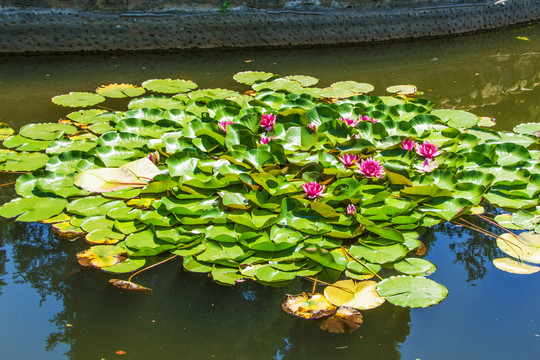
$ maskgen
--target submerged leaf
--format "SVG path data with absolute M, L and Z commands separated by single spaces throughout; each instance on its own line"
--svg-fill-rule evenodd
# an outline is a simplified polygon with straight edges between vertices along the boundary
M 144 292 L 150 292 L 153 290 L 151 289 L 143 286 L 132 282 L 118 279 L 110 279 L 109 282 L 110 283 L 114 286 L 121 289 L 133 291 Z
M 320 328 L 327 331 L 331 333 L 344 333 L 346 332 L 351 333 L 358 329 L 363 322 L 363 316 L 358 310 L 351 307 L 341 306 L 334 314 L 322 320 L 320 324 Z

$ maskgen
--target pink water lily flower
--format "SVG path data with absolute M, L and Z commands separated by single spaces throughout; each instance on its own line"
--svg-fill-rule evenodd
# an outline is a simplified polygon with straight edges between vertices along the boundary
M 348 125 L 354 127 L 360 122 L 358 121 L 353 119 L 347 118 L 339 118 L 339 121 L 345 122 Z
M 356 213 L 356 208 L 353 204 L 349 204 L 347 207 L 346 211 L 348 215 L 355 215 Z
M 262 116 L 261 123 L 261 127 L 265 128 L 268 131 L 274 130 L 276 117 L 274 114 L 263 114 Z
M 415 167 L 418 171 L 423 173 L 427 173 L 431 172 L 437 168 L 435 161 L 431 161 L 431 163 L 429 159 L 426 159 L 423 164 L 423 165 L 416 164 Z
M 318 126 L 315 124 L 311 123 L 307 125 L 308 127 L 309 128 L 314 131 L 316 132 L 318 130 Z
M 380 165 L 379 161 L 373 159 L 373 158 L 369 158 L 361 161 L 358 165 L 359 169 L 355 171 L 360 173 L 366 177 L 372 177 L 381 178 L 385 173 L 382 165 Z
M 420 155 L 425 157 L 426 159 L 431 160 L 442 153 L 442 151 L 436 151 L 438 150 L 438 146 L 428 141 L 423 141 L 422 145 L 420 145 L 416 144 L 416 152 Z
M 311 182 L 307 183 L 304 183 L 302 186 L 304 191 L 308 197 L 313 199 L 314 198 L 322 196 L 324 190 L 324 186 L 321 184 L 317 182 Z
M 263 145 L 267 144 L 270 140 L 275 139 L 272 137 L 268 137 L 264 135 L 261 135 L 260 143 Z
M 232 121 L 224 120 L 223 120 L 218 122 L 218 125 L 220 129 L 221 130 L 225 133 L 227 132 L 226 127 L 228 125 L 234 124 L 233 123 Z
M 160 156 L 158 151 L 155 151 L 155 152 L 148 154 L 147 157 L 150 161 L 156 165 L 158 165 L 160 160 Z
M 380 122 L 379 121 L 379 120 L 369 116 L 365 116 L 359 115 L 359 120 L 362 121 L 368 121 L 372 123 Z
M 403 140 L 401 146 L 402 144 L 402 148 L 408 151 L 409 151 L 415 148 L 416 144 L 416 143 L 413 139 L 409 138 L 407 138 Z
M 347 169 L 357 163 L 358 159 L 359 158 L 355 155 L 351 154 L 345 154 L 340 157 L 339 158 L 339 159 Z

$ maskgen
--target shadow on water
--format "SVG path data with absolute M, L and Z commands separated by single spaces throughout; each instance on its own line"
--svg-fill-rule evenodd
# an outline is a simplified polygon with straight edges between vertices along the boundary
M 532 320 L 540 318 L 536 303 L 540 292 L 534 277 L 521 277 L 496 271 L 490 263 L 498 252 L 492 240 L 463 228 L 447 225 L 430 230 L 422 239 L 429 248 L 426 258 L 440 267 L 431 277 L 450 288 L 450 297 L 434 308 L 409 310 L 387 304 L 364 313 L 364 325 L 355 333 L 339 335 L 322 332 L 315 323 L 291 317 L 280 309 L 285 294 L 310 291 L 311 284 L 297 281 L 285 288 L 271 288 L 247 282 L 229 288 L 215 284 L 204 276 L 182 271 L 180 261 L 175 260 L 137 276 L 135 281 L 153 289 L 153 294 L 126 293 L 107 284 L 109 275 L 93 269 L 81 269 L 74 255 L 88 246 L 81 240 L 71 242 L 56 238 L 47 225 L 15 223 L 1 220 L 0 228 L 0 301 L 7 301 L 0 314 L 4 322 L 3 354 L 10 358 L 58 358 L 63 351 L 69 359 L 326 359 L 424 359 L 533 358 L 540 350 L 540 329 Z M 56 107 L 49 100 L 53 96 L 71 91 L 88 91 L 100 85 L 117 82 L 139 83 L 150 78 L 190 78 L 202 88 L 219 87 L 243 90 L 231 77 L 237 72 L 248 70 L 272 71 L 283 75 L 302 74 L 319 77 L 321 87 L 345 79 L 373 83 L 379 95 L 388 86 L 401 83 L 415 83 L 437 107 L 468 109 L 479 115 L 497 117 L 499 129 L 510 129 L 519 122 L 537 121 L 540 110 L 540 25 L 531 27 L 458 38 L 391 44 L 344 47 L 270 50 L 212 51 L 177 53 L 142 53 L 0 56 L 0 121 L 17 127 L 30 122 L 51 122 L 66 115 L 69 110 Z M 0 199 L 3 203 L 14 195 L 12 186 L 0 187 Z M 24 296 L 37 296 L 37 304 L 26 304 Z M 14 181 L 17 176 L 2 174 L 2 183 Z M 533 41 L 519 41 L 515 36 L 527 36 Z M 38 315 L 39 304 L 49 313 Z M 23 297 L 10 295 L 18 288 Z M 114 352 L 127 351 L 122 357 Z
M 48 225 L 9 223 L 2 227 L 0 235 L 6 245 L 12 247 L 12 259 L 16 268 L 15 282 L 30 284 L 41 298 L 53 297 L 61 302 L 62 310 L 50 318 L 56 330 L 48 335 L 45 348 L 52 351 L 57 345 L 69 345 L 68 358 L 74 359 L 107 358 L 122 348 L 132 359 L 176 359 L 180 353 L 184 359 L 216 358 L 221 359 L 291 359 L 347 357 L 362 354 L 373 359 L 400 359 L 397 344 L 404 341 L 409 333 L 410 311 L 387 304 L 377 309 L 364 313 L 364 325 L 356 332 L 344 335 L 328 334 L 319 329 L 316 322 L 293 318 L 280 309 L 285 293 L 297 293 L 310 290 L 299 280 L 285 288 L 272 288 L 249 282 L 226 288 L 209 281 L 206 277 L 181 271 L 180 261 L 173 261 L 141 275 L 135 280 L 154 289 L 152 294 L 124 292 L 107 284 L 108 275 L 91 269 L 81 269 L 75 261 L 75 254 L 86 246 L 80 241 L 71 242 L 55 238 Z M 24 234 L 17 239 L 9 234 Z

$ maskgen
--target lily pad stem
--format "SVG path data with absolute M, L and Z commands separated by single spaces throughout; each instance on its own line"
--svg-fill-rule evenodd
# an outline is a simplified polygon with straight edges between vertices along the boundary
M 354 294 L 354 292 L 349 289 L 333 284 L 328 283 L 317 279 L 314 279 L 310 277 L 303 277 L 306 279 L 316 283 L 318 282 L 324 285 L 331 286 L 338 288 L 349 293 Z M 314 289 L 313 292 L 314 294 Z
M 173 255 L 172 257 L 168 258 L 157 263 L 142 269 L 138 271 L 133 274 L 128 278 L 128 282 L 131 282 L 132 278 L 136 275 L 151 268 L 155 267 L 164 263 L 178 256 L 179 255 Z
M 342 246 L 340 247 L 342 250 L 346 255 L 347 255 L 360 264 L 364 267 L 375 276 L 378 278 L 382 281 L 383 279 L 376 273 L 366 265 L 354 256 Z

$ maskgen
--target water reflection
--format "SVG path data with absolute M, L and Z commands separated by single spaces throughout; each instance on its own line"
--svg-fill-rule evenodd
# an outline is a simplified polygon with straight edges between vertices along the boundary
M 45 347 L 49 351 L 60 345 L 69 345 L 68 358 L 73 359 L 107 358 L 119 350 L 125 351 L 134 359 L 175 359 L 181 353 L 183 358 L 192 359 L 212 358 L 229 359 L 252 359 L 256 358 L 297 359 L 330 357 L 344 358 L 360 353 L 375 359 L 400 359 L 397 343 L 403 342 L 409 333 L 410 311 L 387 304 L 377 309 L 364 313 L 364 325 L 356 332 L 344 335 L 328 334 L 319 329 L 317 323 L 291 317 L 279 309 L 286 293 L 299 293 L 308 290 L 305 283 L 298 281 L 285 288 L 276 289 L 249 282 L 227 287 L 215 284 L 204 276 L 181 271 L 179 261 L 169 263 L 140 275 L 136 281 L 153 288 L 153 294 L 124 292 L 107 284 L 108 275 L 93 269 L 81 269 L 75 261 L 75 254 L 86 246 L 80 242 L 69 242 L 55 238 L 48 225 L 9 223 L 0 228 L 0 237 L 11 247 L 18 281 L 30 284 L 42 298 L 53 297 L 60 301 L 63 309 L 50 317 L 57 330 L 48 335 Z
M 426 339 L 415 340 L 426 326 L 426 338 L 431 337 L 434 356 L 421 358 L 445 358 L 439 349 L 449 354 L 446 358 L 465 358 L 447 338 L 456 338 L 463 342 L 465 337 L 489 344 L 493 335 L 505 341 L 511 336 L 500 331 L 485 338 L 471 336 L 462 328 L 467 321 L 486 321 L 501 305 L 488 303 L 491 293 L 474 309 L 464 294 L 470 294 L 465 282 L 489 278 L 490 261 L 498 254 L 492 240 L 469 230 L 448 225 L 429 231 L 422 239 L 430 249 L 427 255 L 440 269 L 432 276 L 451 290 L 449 298 L 435 308 L 410 311 L 387 304 L 364 313 L 364 324 L 356 333 L 341 335 L 324 333 L 314 323 L 293 318 L 279 309 L 285 293 L 309 291 L 309 286 L 299 281 L 286 288 L 274 289 L 247 282 L 229 288 L 214 284 L 204 276 L 182 272 L 177 260 L 137 276 L 136 281 L 155 290 L 152 294 L 126 293 L 107 284 L 108 275 L 93 269 L 81 269 L 75 260 L 75 254 L 87 246 L 81 241 L 70 242 L 54 238 L 47 225 L 0 222 L 0 290 L 10 289 L 6 261 L 14 270 L 16 282 L 31 286 L 42 300 L 56 298 L 62 308 L 49 315 L 55 331 L 44 330 L 48 339 L 42 347 L 52 351 L 67 348 L 69 359 L 111 359 L 118 350 L 127 351 L 125 359 L 211 359 L 295 359 L 348 358 L 399 359 L 407 342 L 417 345 L 408 358 L 416 358 Z M 472 109 L 479 115 L 496 116 L 500 128 L 510 128 L 518 122 L 536 121 L 540 112 L 539 26 L 471 37 L 404 43 L 341 48 L 233 51 L 153 54 L 149 53 L 22 56 L 0 56 L 0 121 L 17 126 L 30 122 L 51 122 L 69 112 L 50 103 L 51 96 L 71 91 L 85 91 L 113 81 L 139 83 L 150 78 L 176 77 L 193 79 L 203 88 L 216 86 L 241 90 L 242 86 L 232 80 L 233 73 L 246 70 L 264 70 L 284 74 L 304 74 L 319 77 L 322 87 L 339 80 L 354 79 L 373 83 L 380 92 L 387 86 L 399 83 L 415 83 L 436 106 Z M 499 273 L 493 282 L 538 293 L 528 278 L 515 279 Z M 517 343 L 534 336 L 534 324 L 527 328 L 520 323 L 513 328 Z M 429 318 L 447 320 L 442 335 L 431 331 Z M 25 327 L 11 324 L 21 334 L 19 343 L 4 344 L 10 348 L 25 347 Z M 13 186 L 0 187 L 1 203 L 13 196 Z M 37 310 L 29 308 L 17 316 L 31 321 Z M 490 344 L 476 352 L 476 358 L 489 358 Z M 536 353 L 534 346 L 518 348 L 526 358 Z M 530 315 L 514 312 L 504 326 Z M 2 183 L 14 181 L 16 176 L 2 174 Z M 531 43 L 515 40 L 517 35 L 532 38 Z M 464 270 L 466 275 L 464 282 L 455 274 Z M 493 349 L 492 359 L 502 354 Z M 520 308 L 533 308 L 531 303 Z

